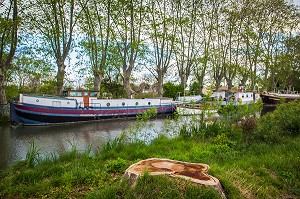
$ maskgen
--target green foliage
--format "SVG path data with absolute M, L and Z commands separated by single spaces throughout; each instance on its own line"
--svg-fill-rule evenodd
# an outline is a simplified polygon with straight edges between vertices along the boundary
M 190 87 L 190 93 L 195 94 L 195 95 L 200 94 L 199 91 L 199 83 L 197 82 L 193 82 Z
M 104 159 L 110 157 L 116 157 L 117 154 L 116 153 L 123 149 L 125 145 L 125 138 L 126 134 L 124 133 L 123 132 L 121 136 L 116 138 L 112 141 L 108 141 L 105 145 L 100 147 L 101 155 L 102 158 Z
M 135 92 L 134 97 L 138 99 L 148 98 L 152 98 L 159 97 L 156 95 L 158 94 L 154 92 L 152 93 L 136 93 Z
M 298 101 L 293 101 L 285 104 L 281 104 L 274 112 L 275 119 L 279 122 L 281 122 L 279 124 L 281 131 L 279 132 L 283 135 L 300 135 L 300 100 L 296 100 Z
M 163 94 L 164 97 L 169 97 L 175 99 L 177 96 L 178 98 L 178 93 L 184 94 L 183 93 L 183 85 L 176 85 L 170 82 L 166 83 L 163 86 L 164 93 Z
M 257 129 L 254 133 L 254 139 L 259 140 L 270 143 L 278 142 L 282 140 L 282 136 L 296 136 L 300 135 L 300 100 L 287 103 L 280 104 L 273 113 L 269 113 L 265 115 L 259 120 Z
M 101 96 L 101 97 L 118 98 L 122 97 L 126 97 L 126 94 L 123 85 L 120 84 L 115 82 L 104 81 L 101 85 L 101 95 L 106 94 L 105 96 Z
M 30 147 L 27 152 L 25 160 L 26 166 L 30 167 L 34 166 L 39 156 L 39 154 L 40 148 L 39 150 L 35 144 L 34 140 L 33 139 L 30 145 Z
M 205 187 L 201 187 L 190 182 L 178 179 L 172 179 L 165 176 L 153 176 L 146 174 L 139 179 L 135 187 L 130 187 L 130 183 L 126 179 L 121 181 L 121 177 L 129 162 L 127 158 L 132 157 L 141 150 L 134 143 L 123 146 L 122 150 L 116 151 L 116 157 L 103 157 L 101 151 L 92 158 L 79 154 L 68 159 L 60 157 L 52 162 L 47 159 L 47 163 L 39 162 L 34 168 L 20 165 L 0 173 L 0 198 L 15 197 L 36 197 L 40 198 L 45 197 L 55 198 L 59 197 L 76 198 L 170 198 L 216 198 L 220 197 L 215 190 Z M 280 197 L 288 194 L 296 198 L 300 195 L 299 190 L 299 164 L 300 142 L 299 138 L 286 140 L 285 144 L 271 145 L 256 143 L 241 149 L 227 146 L 229 138 L 222 133 L 211 143 L 201 144 L 193 140 L 169 139 L 165 137 L 159 137 L 149 145 L 143 145 L 146 157 L 161 157 L 210 164 L 210 169 L 208 173 L 220 179 L 227 198 L 242 198 L 254 195 L 258 198 L 273 197 Z M 139 161 L 141 156 L 136 155 L 134 162 Z
M 223 116 L 225 120 L 229 125 L 233 124 L 237 124 L 242 118 L 246 117 L 251 116 L 255 118 L 256 116 L 262 108 L 262 101 L 257 101 L 259 102 L 242 105 L 235 105 L 232 103 L 227 104 L 229 105 L 224 106 L 219 109 L 219 113 Z
M 254 130 L 257 126 L 257 124 L 255 118 L 251 116 L 247 116 L 241 120 L 241 127 L 243 131 L 244 134 L 245 132 L 245 134 L 253 132 Z
M 14 85 L 7 85 L 9 86 L 5 86 L 5 91 L 7 100 L 11 100 L 18 99 L 20 92 L 19 94 L 19 90 L 18 86 Z
M 180 130 L 179 134 L 179 138 L 186 140 L 193 140 L 202 141 L 203 143 L 208 142 L 210 142 L 214 144 L 224 144 L 231 147 L 236 145 L 236 143 L 240 142 L 243 136 L 242 133 L 239 128 L 237 128 L 234 126 L 230 126 L 227 124 L 221 121 L 209 122 L 205 121 L 207 122 L 202 123 L 196 120 L 195 124 L 193 122 L 188 125 L 183 125 Z
M 182 128 L 180 136 L 171 139 L 166 136 L 161 135 L 150 143 L 146 144 L 140 141 L 128 143 L 125 134 L 111 142 L 92 156 L 90 156 L 90 148 L 83 153 L 79 153 L 73 145 L 71 151 L 58 157 L 54 156 L 36 161 L 38 150 L 33 143 L 30 152 L 28 156 L 28 165 L 25 161 L 15 165 L 0 173 L 0 198 L 7 198 L 147 198 L 220 198 L 219 194 L 214 190 L 207 187 L 201 187 L 190 182 L 165 176 L 152 176 L 147 173 L 138 180 L 136 186 L 131 187 L 129 181 L 121 178 L 125 169 L 133 162 L 152 157 L 159 157 L 211 165 L 208 173 L 219 179 L 225 192 L 227 198 L 283 198 L 288 195 L 292 198 L 299 198 L 300 194 L 299 169 L 300 159 L 299 114 L 299 102 L 294 102 L 280 105 L 273 114 L 268 114 L 260 119 L 257 124 L 257 128 L 253 129 L 251 124 L 246 124 L 246 117 L 242 128 L 236 124 L 229 125 L 224 122 L 209 122 L 203 126 L 199 126 L 199 120 L 195 120 Z M 246 140 L 247 144 L 245 144 L 241 134 L 250 132 L 252 140 Z
M 153 176 L 146 173 L 138 179 L 136 184 L 134 187 L 130 187 L 130 183 L 127 179 L 123 179 L 118 185 L 108 186 L 103 189 L 97 189 L 88 194 L 87 198 L 103 198 L 107 199 L 116 198 L 172 198 L 176 199 L 201 198 L 221 198 L 218 192 L 212 188 L 196 185 L 190 182 L 184 180 L 178 179 L 173 179 L 166 176 Z
M 244 140 L 245 142 L 249 142 L 250 141 L 252 136 L 253 136 L 253 132 L 256 130 L 257 126 L 257 119 L 256 119 L 252 116 L 245 116 L 247 117 L 242 118 L 240 122 L 240 126 L 243 132 Z
M 127 167 L 129 166 L 127 162 L 123 159 L 118 157 L 116 160 L 112 160 L 108 161 L 108 162 L 105 166 L 106 169 L 108 173 L 120 173 L 124 172 Z
M 140 114 L 136 116 L 137 120 L 144 121 L 144 122 L 147 121 L 153 117 L 155 117 L 156 116 L 158 112 L 156 107 L 155 106 L 151 108 L 146 110 L 146 111 L 141 114 Z
M 218 192 L 212 188 L 196 185 L 190 182 L 182 180 L 175 180 L 166 176 L 153 176 L 145 173 L 142 177 L 138 179 L 137 183 L 132 193 L 134 199 L 135 198 L 190 198 L 221 198 Z
M 57 84 L 56 80 L 45 80 L 47 81 L 43 81 L 43 84 L 37 88 L 36 94 L 42 94 L 55 95 L 56 93 L 57 88 Z

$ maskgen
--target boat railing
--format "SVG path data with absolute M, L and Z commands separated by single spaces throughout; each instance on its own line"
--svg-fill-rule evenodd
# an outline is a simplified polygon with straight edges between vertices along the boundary
M 107 108 L 105 109 L 112 107 L 118 109 L 118 108 L 131 107 L 140 107 L 140 105 L 123 105 L 121 104 L 116 106 L 106 105 L 108 104 L 101 105 L 101 103 L 89 103 L 89 106 L 84 106 L 84 102 L 80 102 L 77 107 L 80 108 L 98 109 Z M 155 105 L 144 105 L 147 106 L 151 107 L 155 106 L 159 107 L 162 106 L 166 106 L 170 105 L 171 106 L 175 104 L 173 103 L 169 103 L 165 102 L 167 103 L 162 103 Z
M 278 90 L 278 94 L 298 94 L 298 91 L 292 90 Z

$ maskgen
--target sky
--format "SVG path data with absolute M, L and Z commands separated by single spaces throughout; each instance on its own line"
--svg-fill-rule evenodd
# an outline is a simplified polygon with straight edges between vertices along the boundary
M 294 0 L 294 4 L 295 4 L 300 6 L 300 0 Z

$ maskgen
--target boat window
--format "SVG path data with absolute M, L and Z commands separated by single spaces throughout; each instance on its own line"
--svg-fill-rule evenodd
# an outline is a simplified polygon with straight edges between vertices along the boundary
M 149 107 L 151 104 L 151 102 L 148 102 Z
M 63 94 L 64 97 L 67 97 L 68 95 L 68 91 L 64 91 Z
M 106 104 L 108 108 L 109 106 L 110 108 L 110 103 L 109 102 Z
M 97 97 L 97 92 L 91 91 L 90 93 L 90 97 Z
M 86 97 L 89 96 L 89 92 L 84 92 L 84 96 Z
M 125 102 L 122 102 L 122 106 L 125 106 Z
M 248 94 L 246 94 L 246 97 L 248 97 Z
M 252 93 L 250 96 L 251 97 L 253 97 Z
M 36 99 L 36 102 L 39 102 L 39 99 Z
M 71 91 L 70 94 L 71 97 L 81 97 L 82 96 L 82 92 L 80 91 Z
M 59 107 L 57 108 L 61 107 L 61 101 L 53 101 L 52 104 L 53 107 Z
M 243 93 L 242 98 L 244 98 L 244 94 Z
M 140 104 L 137 102 L 134 104 L 137 106 Z
M 71 102 L 67 102 L 68 106 L 70 103 Z

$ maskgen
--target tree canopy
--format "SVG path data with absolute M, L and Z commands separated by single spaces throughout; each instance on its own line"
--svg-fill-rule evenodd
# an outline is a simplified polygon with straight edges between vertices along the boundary
M 211 0 L 201 1 L 189 0 L 185 1 L 169 0 L 106 0 L 102 1 L 88 0 L 23 0 L 2 1 L 1 5 L 0 78 L 1 104 L 6 102 L 5 87 L 15 85 L 21 92 L 27 85 L 30 89 L 26 92 L 44 92 L 56 90 L 57 95 L 67 86 L 80 87 L 90 87 L 103 93 L 111 93 L 113 88 L 109 85 L 120 85 L 124 87 L 119 94 L 114 92 L 115 97 L 130 97 L 137 92 L 131 85 L 144 82 L 150 78 L 158 96 L 169 95 L 166 90 L 169 81 L 177 82 L 184 89 L 191 87 L 193 91 L 201 92 L 204 87 L 217 89 L 224 85 L 230 89 L 236 87 L 252 90 L 300 89 L 299 37 L 300 31 L 299 21 L 300 17 L 300 7 L 282 0 Z M 20 44 L 27 46 L 28 53 L 24 54 Z M 73 78 L 79 84 L 75 85 L 69 80 Z M 52 78 L 48 81 L 44 81 L 47 76 Z M 12 77 L 16 77 L 17 81 L 12 81 Z M 25 77 L 32 80 L 23 81 Z M 34 78 L 38 79 L 34 85 Z M 83 75 L 77 74 L 78 70 Z M 19 49 L 20 53 L 15 54 Z M 42 44 L 37 47 L 37 43 Z M 25 36 L 29 34 L 30 38 Z

